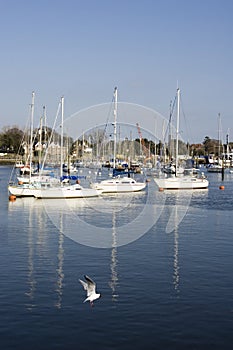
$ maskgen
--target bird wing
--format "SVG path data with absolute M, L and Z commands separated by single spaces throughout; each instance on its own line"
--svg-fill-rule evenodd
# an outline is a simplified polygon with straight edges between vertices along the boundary
M 86 290 L 88 289 L 88 284 L 80 279 L 79 280 L 79 281 L 82 285 L 85 291 Z
M 83 282 L 87 285 L 87 296 L 90 296 L 91 294 L 95 294 L 96 286 L 95 282 L 88 276 L 86 275 L 84 275 L 85 279 L 86 279 L 87 283 Z

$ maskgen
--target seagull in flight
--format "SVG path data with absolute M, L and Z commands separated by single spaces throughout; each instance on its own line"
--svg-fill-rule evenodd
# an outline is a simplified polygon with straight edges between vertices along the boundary
M 87 298 L 83 302 L 90 301 L 90 305 L 93 306 L 93 301 L 101 297 L 101 295 L 100 293 L 96 293 L 96 284 L 91 278 L 86 275 L 84 275 L 86 282 L 80 279 L 79 280 L 83 287 L 87 292 Z

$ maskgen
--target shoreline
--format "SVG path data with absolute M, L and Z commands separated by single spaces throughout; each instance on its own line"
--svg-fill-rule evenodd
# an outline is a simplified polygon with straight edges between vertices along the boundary
M 16 162 L 16 160 L 14 159 L 0 159 L 0 166 L 3 165 L 14 165 Z

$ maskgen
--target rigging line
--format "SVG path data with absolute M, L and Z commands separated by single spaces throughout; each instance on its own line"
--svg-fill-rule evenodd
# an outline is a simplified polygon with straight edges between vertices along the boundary
M 172 107 L 170 108 L 169 121 L 166 129 L 164 135 L 164 140 L 163 140 L 165 143 L 165 140 L 169 131 L 169 129 L 171 122 L 172 116 L 175 108 L 177 97 L 177 96 L 176 94 L 173 100 L 173 103 L 169 105 Z
M 29 104 L 28 114 L 28 118 L 26 122 L 26 124 L 24 128 L 23 133 L 21 140 L 21 141 L 17 154 L 18 157 L 19 155 L 19 153 L 22 146 L 23 148 L 23 143 L 26 142 L 27 142 L 27 136 L 28 138 L 27 132 L 29 128 L 30 124 L 30 118 L 31 104 Z M 16 162 L 13 167 L 12 168 L 12 169 L 9 180 L 11 182 L 13 178 L 13 174 L 16 166 Z M 26 163 L 28 161 L 28 157 L 26 158 L 25 159 Z
M 184 110 L 183 105 L 182 96 L 180 96 L 180 103 L 182 115 L 184 120 L 185 128 L 185 129 L 187 133 L 187 138 L 188 138 L 187 142 L 189 142 L 190 139 L 194 139 L 193 138 L 191 134 L 191 130 L 189 126 L 188 125 L 186 116 Z
M 171 123 L 171 118 L 173 114 L 175 108 L 177 97 L 177 95 L 175 95 L 175 97 L 173 101 L 172 107 L 170 111 L 169 123 L 170 121 Z
M 20 150 L 23 145 L 24 141 L 26 141 L 26 132 L 28 128 L 29 123 L 29 119 L 30 115 L 28 116 L 28 120 L 25 127 L 24 128 L 22 136 L 20 143 L 20 145 L 17 152 L 17 157 L 19 154 Z M 30 114 L 30 109 L 29 112 Z
M 109 124 L 110 114 L 112 110 L 112 106 L 113 108 L 112 104 L 114 100 L 114 96 L 113 95 L 112 99 L 109 109 L 108 116 L 107 114 L 107 119 L 105 124 L 104 133 L 104 137 L 106 133 L 107 125 Z
M 50 135 L 46 149 L 46 150 L 42 164 L 42 169 L 44 168 L 45 162 L 48 154 L 48 150 L 51 144 L 52 139 L 55 132 L 55 128 L 58 116 L 60 111 L 61 105 L 61 100 L 58 105 L 57 111 L 54 122 L 52 129 L 52 131 Z
M 105 140 L 106 135 L 107 131 L 107 127 L 109 123 L 110 116 L 113 108 L 114 96 L 112 96 L 112 98 L 109 109 L 107 116 L 107 117 L 104 129 L 102 143 L 101 141 L 100 147 L 100 151 L 102 151 L 104 142 Z

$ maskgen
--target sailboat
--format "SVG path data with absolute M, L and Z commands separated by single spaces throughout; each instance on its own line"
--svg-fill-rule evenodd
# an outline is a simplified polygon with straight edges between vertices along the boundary
M 16 196 L 16 197 L 33 196 L 34 185 L 33 185 L 31 180 L 32 178 L 32 163 L 33 141 L 33 127 L 34 109 L 35 93 L 33 90 L 32 94 L 32 98 L 30 108 L 30 133 L 29 154 L 29 164 L 23 167 L 25 168 L 20 168 L 20 173 L 27 173 L 27 176 L 17 178 L 18 182 L 17 184 L 10 182 L 8 186 L 8 190 L 10 194 Z M 22 179 L 24 180 L 26 181 L 22 181 Z
M 160 189 L 177 190 L 183 189 L 186 190 L 203 189 L 207 189 L 209 185 L 209 181 L 205 177 L 204 173 L 201 173 L 199 177 L 195 174 L 195 176 L 192 172 L 190 175 L 182 175 L 178 176 L 177 170 L 179 165 L 178 162 L 178 148 L 179 130 L 180 108 L 180 90 L 178 87 L 177 92 L 177 109 L 176 132 L 176 145 L 175 168 L 175 174 L 170 176 L 171 177 L 165 176 L 162 178 L 158 178 L 154 177 L 154 180 Z
M 216 160 L 214 156 L 212 160 L 212 161 L 207 167 L 207 172 L 216 173 L 222 173 L 224 167 L 223 160 L 220 156 L 221 152 L 221 143 L 222 145 L 221 138 L 221 121 L 220 112 L 218 115 L 218 157 Z M 209 161 L 210 163 L 210 160 Z
M 77 181 L 75 184 L 71 184 L 65 179 L 58 184 L 60 185 L 48 186 L 42 186 L 38 189 L 32 192 L 35 198 L 42 199 L 40 198 L 46 199 L 79 198 L 95 197 L 100 195 L 103 192 L 99 189 L 87 188 L 82 187 Z M 60 150 L 61 148 L 60 158 L 61 156 L 60 163 L 60 178 L 62 181 L 63 175 L 63 135 L 64 113 L 64 97 L 62 97 L 61 100 L 61 145 Z
M 46 188 L 41 188 L 36 191 L 34 191 L 34 197 L 38 198 L 39 199 L 60 199 L 65 198 L 63 199 L 74 198 L 86 198 L 95 197 L 99 196 L 102 192 L 101 190 L 89 188 L 85 188 L 83 187 L 79 184 L 73 184 L 71 185 L 67 185 L 53 186 Z
M 146 186 L 146 182 L 139 182 L 135 180 L 136 179 L 130 177 L 130 173 L 128 170 L 128 176 L 121 177 L 120 175 L 104 180 L 100 182 L 93 183 L 92 182 L 91 187 L 97 190 L 101 190 L 103 192 L 102 193 L 135 192 L 143 190 Z M 113 137 L 114 135 L 113 152 L 113 171 L 116 167 L 116 159 L 117 127 L 117 87 L 115 87 L 114 92 L 114 120 L 113 124 L 114 128 Z
M 29 162 L 26 168 L 28 175 L 22 175 L 22 168 L 20 168 L 20 176 L 16 175 L 17 182 L 12 181 L 10 180 L 8 187 L 8 192 L 12 195 L 19 197 L 34 197 L 34 194 L 38 192 L 41 187 L 45 186 L 45 187 L 57 185 L 60 183 L 60 179 L 57 179 L 52 171 L 46 174 L 42 173 L 42 169 L 40 169 L 39 173 L 33 171 L 32 163 L 33 153 L 33 131 L 34 113 L 35 97 L 35 93 L 33 90 L 32 94 L 32 98 L 30 108 L 30 131 L 29 154 Z M 13 170 L 12 172 L 11 178 L 13 178 Z
M 43 172 L 43 165 L 40 171 L 39 175 L 34 178 L 33 179 L 32 174 L 30 171 L 28 183 L 18 183 L 17 185 L 11 184 L 8 187 L 9 194 L 19 197 L 52 198 L 78 198 L 95 197 L 101 194 L 102 191 L 98 189 L 86 188 L 82 187 L 77 181 L 75 184 L 70 184 L 68 177 L 63 178 L 63 130 L 64 108 L 64 97 L 62 97 L 60 101 L 59 107 L 61 108 L 61 120 L 62 118 L 61 127 L 61 145 L 60 174 L 60 178 L 55 177 L 51 176 L 41 175 Z M 32 96 L 31 113 L 31 119 L 33 122 L 34 102 L 34 92 Z M 31 133 L 30 160 L 30 165 L 32 162 L 32 130 Z M 31 130 L 33 129 L 31 125 Z

